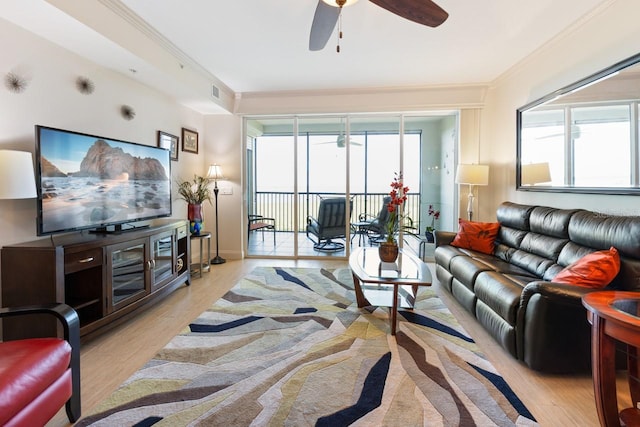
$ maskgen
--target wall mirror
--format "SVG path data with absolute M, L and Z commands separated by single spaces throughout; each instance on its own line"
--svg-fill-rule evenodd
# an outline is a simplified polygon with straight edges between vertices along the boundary
M 516 184 L 517 190 L 613 194 L 640 193 L 639 105 L 640 99 L 640 53 L 608 68 L 517 109 L 517 145 Z

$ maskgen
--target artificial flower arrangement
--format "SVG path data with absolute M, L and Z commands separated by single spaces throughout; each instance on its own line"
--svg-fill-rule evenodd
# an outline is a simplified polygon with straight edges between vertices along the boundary
M 178 181 L 178 193 L 182 199 L 186 201 L 189 204 L 201 204 L 205 201 L 211 203 L 212 195 L 209 186 L 210 180 L 205 177 L 195 175 L 192 181 Z
M 426 227 L 426 232 L 429 233 L 433 233 L 435 230 L 435 221 L 439 219 L 440 213 L 440 211 L 434 209 L 433 205 L 429 205 L 428 212 L 428 214 L 431 218 L 431 225 Z
M 189 227 L 192 235 L 199 235 L 204 226 L 204 215 L 202 203 L 207 200 L 211 205 L 212 193 L 209 187 L 210 179 L 202 176 L 194 175 L 193 180 L 189 181 L 178 180 L 178 193 L 181 199 L 185 200 L 188 204 L 187 217 L 189 221 Z
M 387 205 L 388 212 L 390 213 L 390 218 L 386 225 L 386 229 L 387 233 L 386 240 L 387 243 L 395 243 L 395 234 L 401 221 L 407 217 L 401 214 L 401 209 L 403 204 L 407 199 L 406 195 L 410 188 L 403 185 L 402 174 L 395 173 L 394 179 L 391 184 L 392 191 L 388 194 L 391 196 L 391 200 Z

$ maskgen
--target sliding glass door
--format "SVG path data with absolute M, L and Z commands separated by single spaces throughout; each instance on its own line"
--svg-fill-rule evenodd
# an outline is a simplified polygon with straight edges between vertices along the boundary
M 247 233 L 246 238 L 248 255 L 293 257 L 296 253 L 293 236 L 296 230 L 295 173 L 296 167 L 295 120 L 291 118 L 274 118 L 269 120 L 247 120 L 245 124 L 247 145 L 245 158 L 247 215 Z M 273 229 L 263 226 L 272 223 Z
M 348 155 L 346 117 L 326 117 L 306 118 L 298 118 L 298 151 L 297 155 L 298 181 L 298 205 L 300 209 L 300 233 L 297 233 L 298 243 L 298 255 L 306 257 L 321 256 L 343 257 L 347 255 L 352 211 L 350 206 L 346 170 L 346 160 Z
M 247 253 L 252 256 L 313 257 L 332 257 L 345 258 L 358 246 L 379 244 L 372 235 L 359 233 L 358 221 L 376 218 L 384 207 L 384 199 L 396 174 L 402 172 L 404 183 L 411 189 L 404 207 L 406 218 L 402 243 L 417 250 L 428 219 L 429 206 L 440 208 L 453 202 L 453 192 L 447 191 L 449 184 L 443 187 L 443 180 L 453 182 L 453 176 L 442 166 L 452 147 L 457 121 L 455 116 L 381 115 L 360 115 L 261 117 L 246 118 L 246 169 L 247 173 L 246 196 L 248 214 L 271 218 L 275 221 L 275 234 L 269 229 L 252 229 L 248 217 L 247 238 Z

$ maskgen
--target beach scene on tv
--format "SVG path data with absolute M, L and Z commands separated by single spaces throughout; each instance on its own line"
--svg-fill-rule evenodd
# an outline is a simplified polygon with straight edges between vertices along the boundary
M 42 196 L 42 233 L 94 227 L 108 224 L 121 223 L 171 214 L 170 161 L 169 152 L 158 148 L 40 127 L 39 143 L 40 151 L 40 184 Z

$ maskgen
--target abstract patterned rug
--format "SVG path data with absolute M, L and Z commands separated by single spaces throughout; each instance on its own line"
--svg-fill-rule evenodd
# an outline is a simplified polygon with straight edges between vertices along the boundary
M 441 425 L 450 426 L 537 425 L 530 413 L 432 290 L 421 287 L 415 311 L 400 311 L 397 336 L 389 335 L 388 308 L 357 309 L 351 273 L 348 268 L 328 269 L 258 267 L 244 278 L 130 378 L 89 416 L 79 422 L 77 426 L 172 426 L 195 425 L 226 426 L 410 426 Z

